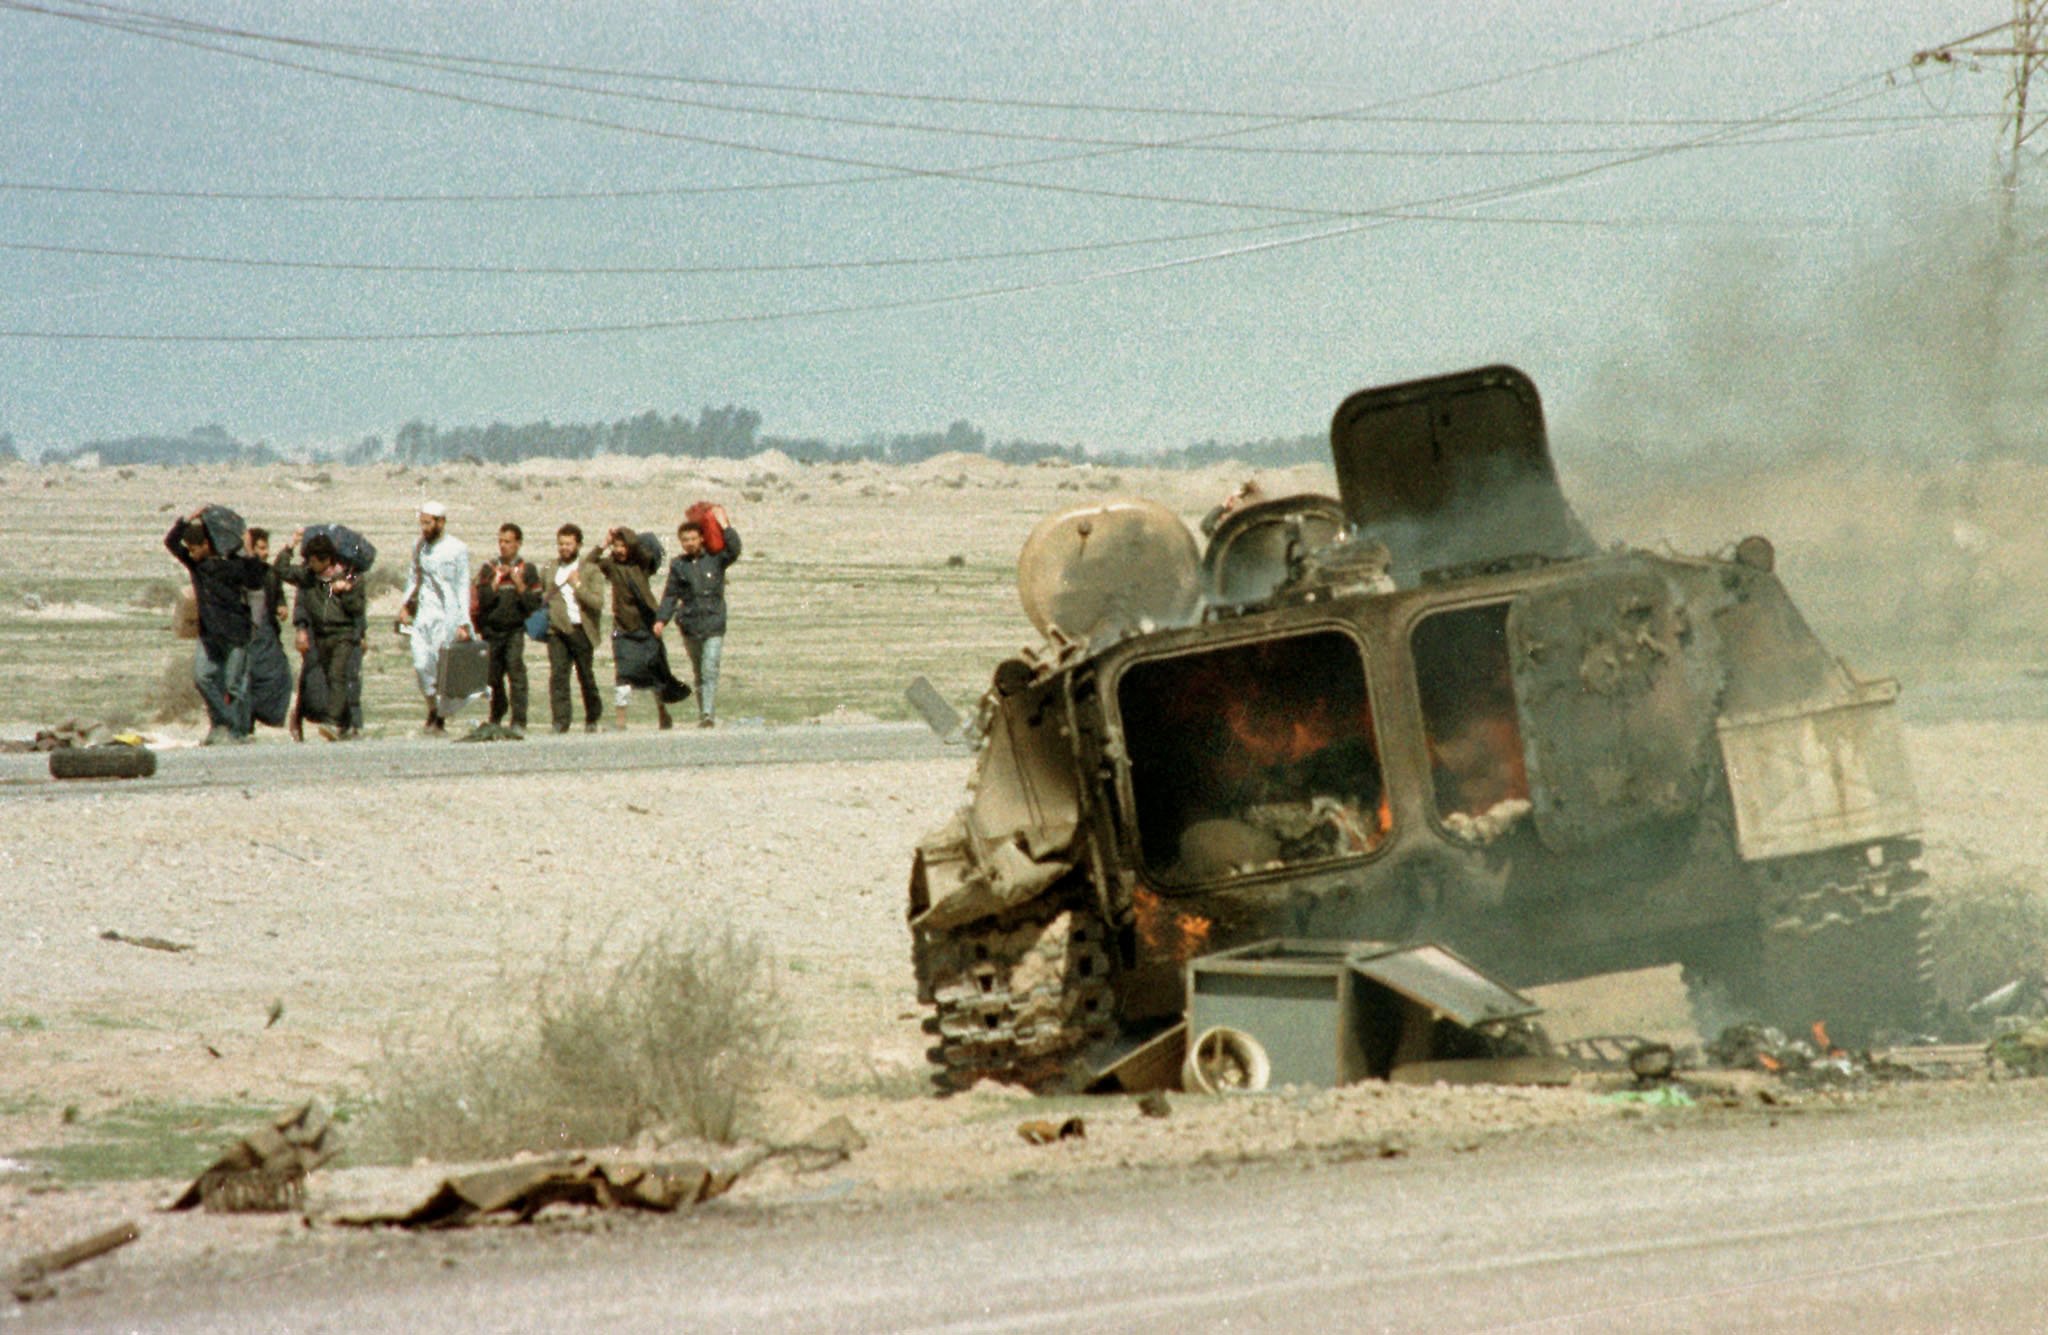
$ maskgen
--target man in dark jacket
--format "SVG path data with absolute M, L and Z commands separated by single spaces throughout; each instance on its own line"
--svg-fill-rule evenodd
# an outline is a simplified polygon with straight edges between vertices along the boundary
M 651 627 L 657 618 L 650 577 L 659 569 L 659 546 L 629 528 L 621 526 L 609 529 L 597 555 L 598 566 L 611 585 L 614 628 L 612 635 L 616 688 L 617 727 L 622 729 L 634 685 L 656 691 L 659 726 L 666 730 L 674 725 L 668 706 L 686 699 L 691 690 L 672 674 L 662 642 Z
M 264 585 L 260 595 L 251 598 L 252 633 L 249 648 L 249 695 L 253 720 L 273 727 L 289 726 L 293 691 L 292 673 L 280 640 L 280 625 L 286 614 L 282 579 L 269 565 L 271 556 L 268 530 L 251 525 L 246 532 L 243 544 L 249 556 L 264 565 Z
M 301 717 L 314 722 L 327 740 L 360 735 L 360 724 L 352 718 L 361 653 L 367 629 L 367 598 L 359 575 L 339 557 L 335 542 L 324 532 L 304 541 L 304 564 L 293 563 L 292 554 L 300 533 L 280 553 L 274 566 L 282 581 L 299 589 L 292 616 L 302 664 L 299 695 Z
M 489 649 L 488 675 L 491 697 L 489 720 L 478 732 L 490 729 L 495 736 L 510 712 L 509 737 L 522 740 L 527 723 L 528 683 L 523 658 L 526 619 L 542 607 L 543 591 L 536 567 L 520 558 L 523 532 L 519 525 L 508 521 L 497 530 L 498 559 L 480 567 L 472 588 L 472 621 Z
M 670 564 L 666 588 L 652 628 L 657 639 L 669 623 L 678 623 L 696 685 L 701 727 L 715 727 L 715 702 L 726 622 L 725 571 L 742 554 L 740 535 L 728 524 L 721 523 L 722 551 L 708 551 L 703 525 L 694 520 L 685 522 L 677 529 L 680 553 Z
M 264 567 L 241 551 L 240 521 L 229 512 L 202 507 L 174 523 L 165 539 L 166 548 L 187 570 L 193 586 L 199 625 L 199 640 L 194 661 L 194 681 L 208 711 L 210 728 L 203 745 L 249 741 L 253 724 L 248 692 L 249 648 L 253 626 L 250 595 L 264 588 Z

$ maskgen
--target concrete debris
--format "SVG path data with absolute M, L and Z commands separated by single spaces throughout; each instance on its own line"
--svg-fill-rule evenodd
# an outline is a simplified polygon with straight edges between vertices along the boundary
M 1031 1120 L 1020 1124 L 1017 1130 L 1020 1137 L 1032 1145 L 1046 1145 L 1060 1141 L 1085 1139 L 1085 1126 L 1082 1118 L 1074 1116 L 1057 1123 L 1047 1120 Z
M 507 1165 L 447 1178 L 421 1204 L 401 1213 L 340 1218 L 337 1222 L 353 1226 L 394 1226 L 404 1228 L 452 1228 L 474 1225 L 493 1215 L 509 1216 L 512 1222 L 528 1223 L 550 1205 L 565 1204 L 605 1210 L 630 1209 L 666 1213 L 705 1202 L 727 1192 L 739 1176 L 696 1161 L 640 1164 L 578 1156 Z
M 332 1159 L 339 1151 L 338 1137 L 325 1106 L 315 1098 L 278 1117 L 273 1123 L 234 1143 L 166 1209 L 179 1212 L 202 1206 L 209 1212 L 279 1212 L 303 1208 L 303 1181 L 310 1172 Z
M 100 721 L 73 717 L 36 731 L 32 739 L 15 738 L 0 741 L 0 753 L 34 753 L 97 745 L 114 739 L 121 730 Z
M 868 1146 L 866 1139 L 845 1116 L 839 1115 L 824 1123 L 796 1142 L 776 1147 L 762 1158 L 789 1158 L 798 1172 L 818 1172 L 844 1162 Z
M 48 1277 L 113 1251 L 137 1239 L 141 1231 L 138 1225 L 130 1221 L 57 1249 L 30 1256 L 18 1263 L 11 1278 L 11 1292 L 19 1302 L 27 1303 L 55 1297 L 55 1289 L 48 1281 Z

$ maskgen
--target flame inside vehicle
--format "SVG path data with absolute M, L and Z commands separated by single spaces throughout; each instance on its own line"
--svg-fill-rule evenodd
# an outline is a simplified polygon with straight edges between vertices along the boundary
M 1366 853 L 1383 843 L 1391 827 L 1362 652 L 1354 639 L 1338 630 L 1313 632 L 1138 662 L 1123 674 L 1118 689 L 1144 861 L 1156 883 L 1187 886 Z
M 1136 928 L 1147 953 L 1169 956 L 1177 962 L 1184 963 L 1207 949 L 1213 924 L 1210 918 L 1172 908 L 1156 894 L 1141 888 L 1134 893 L 1133 904 Z

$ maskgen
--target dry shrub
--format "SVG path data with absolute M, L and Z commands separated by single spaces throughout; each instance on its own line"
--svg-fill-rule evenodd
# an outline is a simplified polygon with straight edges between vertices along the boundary
M 189 651 L 173 652 L 166 660 L 157 682 L 145 692 L 142 705 L 151 721 L 162 723 L 178 722 L 199 717 L 204 711 L 204 704 L 193 677 L 193 654 Z
M 415 1035 L 388 1044 L 375 1083 L 369 1140 L 398 1159 L 462 1160 L 630 1143 L 644 1131 L 730 1143 L 744 1129 L 780 1057 L 786 1029 L 770 966 L 758 946 L 728 930 L 700 941 L 668 929 L 625 946 L 600 944 L 580 953 L 563 950 L 522 987 L 494 1030 L 458 1015 L 434 1041 Z
M 179 601 L 181 587 L 167 580 L 151 580 L 136 591 L 131 603 L 136 608 L 153 611 L 168 611 L 173 609 Z
M 1931 928 L 1934 976 L 1940 999 L 1951 1009 L 1960 1009 L 2013 980 L 2048 970 L 2048 894 L 2008 875 L 1982 874 L 1940 886 Z
M 409 564 L 401 565 L 388 562 L 374 566 L 362 582 L 366 598 L 373 599 L 386 592 L 401 592 L 409 582 Z

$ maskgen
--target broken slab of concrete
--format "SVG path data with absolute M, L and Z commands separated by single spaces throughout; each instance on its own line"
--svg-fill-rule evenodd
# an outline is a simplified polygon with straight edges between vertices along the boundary
M 643 1164 L 602 1160 L 579 1155 L 496 1167 L 446 1178 L 427 1198 L 411 1209 L 394 1213 L 340 1218 L 336 1222 L 354 1226 L 394 1226 L 404 1228 L 448 1228 L 468 1226 L 494 1215 L 505 1215 L 519 1223 L 529 1222 L 551 1204 L 569 1204 L 601 1209 L 633 1209 L 667 1213 L 723 1195 L 739 1177 L 735 1172 L 715 1170 L 699 1161 Z
M 210 1212 L 255 1212 L 295 1210 L 303 1206 L 303 1184 L 307 1175 L 339 1153 L 338 1137 L 325 1106 L 317 1099 L 307 1101 L 230 1146 L 217 1161 L 196 1178 L 167 1209 L 178 1212 L 202 1206 Z

